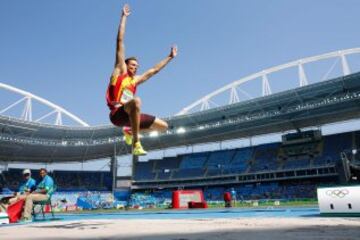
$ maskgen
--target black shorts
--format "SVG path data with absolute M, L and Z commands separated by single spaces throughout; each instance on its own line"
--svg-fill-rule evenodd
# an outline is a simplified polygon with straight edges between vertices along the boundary
M 113 124 L 120 127 L 125 126 L 126 126 L 130 127 L 131 125 L 130 120 L 128 115 L 124 109 L 124 106 L 122 106 L 117 109 L 114 112 L 110 113 L 110 119 Z M 155 120 L 155 116 L 150 115 L 146 114 L 141 114 L 140 117 L 140 129 L 148 129 L 153 124 Z

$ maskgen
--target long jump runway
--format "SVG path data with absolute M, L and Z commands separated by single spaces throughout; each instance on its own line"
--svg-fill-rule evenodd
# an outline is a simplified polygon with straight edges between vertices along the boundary
M 23 239 L 31 240 L 50 239 L 79 239 L 140 240 L 233 240 L 244 239 L 248 240 L 257 239 L 265 240 L 298 239 L 330 239 L 343 240 L 360 239 L 360 218 L 340 217 L 321 217 L 317 208 L 286 208 L 282 209 L 237 209 L 195 210 L 122 212 L 109 214 L 58 214 L 57 218 L 62 219 L 57 221 L 36 222 L 29 224 L 23 224 L 5 225 L 0 227 L 0 240 Z

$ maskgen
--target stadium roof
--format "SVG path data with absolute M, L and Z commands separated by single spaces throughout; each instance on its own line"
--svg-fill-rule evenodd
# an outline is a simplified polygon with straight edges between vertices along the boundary
M 358 118 L 360 114 L 360 72 L 314 84 L 242 102 L 191 114 L 177 116 L 166 119 L 170 127 L 166 133 L 160 134 L 151 133 L 144 136 L 142 141 L 145 148 L 151 150 L 201 143 L 225 140 L 278 132 Z M 130 149 L 123 143 L 121 129 L 112 126 L 82 127 L 57 126 L 25 121 L 9 117 L 0 116 L 0 160 L 8 162 L 55 162 L 82 161 L 113 156 L 115 152 L 119 155 L 129 154 Z

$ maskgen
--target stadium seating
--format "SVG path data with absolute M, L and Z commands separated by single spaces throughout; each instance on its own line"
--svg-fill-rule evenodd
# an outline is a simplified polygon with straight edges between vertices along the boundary
M 253 162 L 251 165 L 250 171 L 253 172 L 264 171 L 275 170 L 278 168 L 277 159 L 277 153 L 280 146 L 279 142 L 274 144 L 270 144 L 262 145 L 255 147 L 255 153 L 254 157 Z
M 202 168 L 204 165 L 207 159 L 209 154 L 208 152 L 203 152 L 205 153 L 196 153 L 185 155 L 182 157 L 180 165 L 180 169 L 187 169 L 198 168 Z
M 164 159 L 156 161 L 154 161 L 155 165 L 155 167 L 154 168 L 157 173 L 157 178 L 155 179 L 161 180 L 165 180 L 170 179 L 170 178 L 172 174 L 172 170 L 177 169 L 179 168 L 180 162 L 181 159 L 178 157 L 165 157 Z
M 216 169 L 229 165 L 234 155 L 235 151 L 236 150 L 224 150 L 220 151 L 210 152 L 209 157 L 206 163 L 206 167 L 209 169 Z
M 196 177 L 200 177 L 204 176 L 205 170 L 206 169 L 200 168 L 191 168 L 187 169 L 179 169 L 179 170 L 174 172 L 173 176 L 173 180 L 175 178 L 187 178 Z
M 223 193 L 225 192 L 225 188 L 223 187 L 209 187 L 204 190 L 204 196 L 207 201 L 222 201 L 223 199 Z
M 223 174 L 229 174 L 245 172 L 247 170 L 248 166 L 248 164 L 252 158 L 253 152 L 253 148 L 249 147 L 245 148 L 237 149 L 229 165 L 225 166 L 224 165 L 224 169 Z
M 154 179 L 155 177 L 155 172 L 153 171 L 154 165 L 154 161 L 149 161 L 145 162 L 137 162 L 135 165 L 135 170 L 136 168 L 134 179 L 137 180 L 145 180 Z
M 163 171 L 159 171 L 157 174 L 157 178 L 155 179 L 160 180 L 167 180 L 171 178 L 172 172 L 169 170 L 161 170 Z
M 303 157 L 299 157 L 291 158 L 287 159 L 285 163 L 284 164 L 283 169 L 291 169 L 304 168 L 309 167 L 310 163 L 310 158 L 307 156 Z
M 206 170 L 205 171 L 204 175 L 207 176 L 217 176 L 222 175 L 223 171 L 224 170 L 220 167 L 216 169 L 215 168 L 211 168 Z
M 49 173 L 49 175 L 53 177 L 55 182 L 57 186 L 58 191 L 106 191 L 111 190 L 111 184 L 112 184 L 110 172 L 86 171 L 63 171 L 57 170 Z M 22 169 L 8 169 L 8 171 L 3 171 L 1 175 L 3 180 L 5 181 L 4 186 L 12 190 L 13 191 L 17 191 L 22 180 Z M 32 177 L 38 182 L 40 181 L 40 177 L 38 173 L 39 169 L 31 169 Z
M 175 169 L 179 168 L 180 160 L 180 158 L 176 157 L 166 157 L 163 159 L 158 161 L 154 161 L 155 163 L 155 165 L 154 169 L 156 170 L 160 170 L 171 169 Z
M 313 164 L 316 165 L 326 165 L 333 164 L 340 160 L 340 153 L 345 150 L 353 148 L 352 147 L 352 137 L 351 133 L 344 133 L 342 134 L 338 134 L 325 137 L 323 141 L 323 151 L 321 155 L 314 158 L 314 160 Z
M 287 146 L 280 143 L 273 143 L 228 150 L 222 150 L 179 155 L 175 157 L 166 157 L 160 160 L 150 160 L 149 162 L 137 163 L 135 171 L 135 180 L 173 180 L 185 178 L 211 177 L 245 173 L 268 172 L 284 169 L 293 169 L 306 168 L 333 164 L 340 160 L 340 152 L 346 149 L 351 149 L 352 143 L 352 133 L 343 133 L 335 135 L 324 136 L 322 140 L 315 142 L 300 143 L 296 145 Z M 355 140 L 360 138 L 358 132 L 355 132 Z

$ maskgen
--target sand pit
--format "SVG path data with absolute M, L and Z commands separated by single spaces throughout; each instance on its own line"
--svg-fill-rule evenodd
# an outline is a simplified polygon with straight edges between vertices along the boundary
M 244 239 L 248 240 L 257 239 L 277 240 L 284 239 L 295 239 L 299 240 L 308 239 L 337 239 L 360 239 L 360 218 L 324 218 L 308 217 L 306 218 L 260 218 L 226 219 L 199 219 L 159 220 L 127 220 L 123 219 L 111 220 L 94 220 L 66 221 L 39 223 L 23 225 L 0 227 L 0 239 L 4 240 L 19 239 L 33 240 L 48 239 L 82 239 L 137 240 L 163 240 L 167 239 L 174 240 L 235 240 Z

